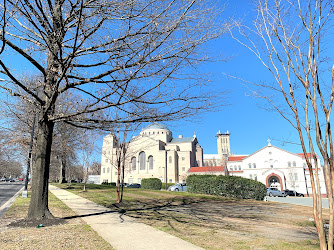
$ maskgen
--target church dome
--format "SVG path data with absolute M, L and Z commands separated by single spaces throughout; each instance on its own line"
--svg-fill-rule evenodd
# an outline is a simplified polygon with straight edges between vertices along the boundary
M 169 130 L 165 125 L 164 125 L 157 122 L 155 122 L 142 129 L 142 131 L 146 130 L 161 129 L 170 131 Z
M 164 140 L 170 141 L 172 138 L 172 132 L 164 125 L 157 122 L 155 122 L 153 123 L 142 129 L 142 130 L 140 133 L 140 135 L 145 136 L 155 137 L 159 137 L 160 139 L 166 141 Z M 164 138 L 166 139 L 163 139 Z

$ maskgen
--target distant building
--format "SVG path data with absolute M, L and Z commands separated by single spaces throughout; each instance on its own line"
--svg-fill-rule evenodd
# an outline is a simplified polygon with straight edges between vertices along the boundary
M 203 163 L 203 151 L 197 140 L 196 136 L 188 137 L 184 137 L 180 135 L 176 138 L 174 138 L 171 131 L 165 126 L 159 123 L 153 123 L 142 130 L 140 134 L 127 143 L 127 149 L 125 157 L 125 166 L 124 181 L 127 183 L 140 183 L 143 178 L 159 178 L 162 182 L 166 181 L 170 183 L 182 182 L 186 180 L 188 170 L 192 167 L 202 167 Z M 101 170 L 101 182 L 117 182 L 117 153 L 119 144 L 116 138 L 113 134 L 109 134 L 103 140 Z
M 274 187 L 280 190 L 288 189 L 303 193 L 304 195 L 312 193 L 309 171 L 305 159 L 304 154 L 300 153 L 295 154 L 271 145 L 270 140 L 268 140 L 268 145 L 257 151 L 249 155 L 231 155 L 229 133 L 227 132 L 223 134 L 218 131 L 217 136 L 218 154 L 220 158 L 221 165 L 211 164 L 217 160 L 217 155 L 208 155 L 204 154 L 204 162 L 205 167 L 199 168 L 192 168 L 189 170 L 189 174 L 203 174 L 230 175 L 239 176 L 259 181 L 263 183 L 268 187 Z M 325 181 L 319 157 L 317 157 L 320 183 L 322 195 L 326 193 Z M 315 165 L 311 154 L 309 154 L 312 164 Z

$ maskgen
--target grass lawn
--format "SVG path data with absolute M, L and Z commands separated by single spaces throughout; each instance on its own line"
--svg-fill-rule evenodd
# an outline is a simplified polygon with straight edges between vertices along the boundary
M 206 249 L 318 249 L 319 245 L 315 226 L 308 221 L 312 216 L 312 208 L 287 204 L 249 200 L 230 199 L 214 196 L 193 194 L 181 192 L 155 191 L 149 190 L 124 188 L 124 195 L 122 204 L 116 204 L 116 194 L 115 187 L 100 185 L 87 185 L 88 192 L 82 192 L 82 184 L 72 184 L 69 190 L 67 184 L 55 185 L 109 208 L 120 212 L 158 229 L 181 238 Z
M 80 219 L 77 218 L 63 221 L 63 223 L 56 225 L 38 228 L 34 227 L 23 228 L 21 227 L 12 227 L 8 226 L 11 222 L 26 218 L 27 214 L 30 198 L 22 198 L 20 195 L 13 204 L 0 219 L 0 248 L 3 249 L 114 249 L 94 231 Z M 74 212 L 52 194 L 49 192 L 49 207 L 53 215 L 61 218 L 75 215 Z

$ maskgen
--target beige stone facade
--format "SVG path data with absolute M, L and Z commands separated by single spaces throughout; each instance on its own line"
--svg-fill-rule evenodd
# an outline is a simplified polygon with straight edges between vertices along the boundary
M 124 158 L 125 166 L 124 181 L 127 183 L 140 183 L 143 178 L 159 178 L 162 182 L 175 183 L 185 181 L 188 170 L 192 167 L 201 167 L 203 164 L 203 151 L 197 140 L 196 136 L 188 137 L 178 136 L 177 138 L 173 138 L 172 132 L 164 125 L 157 123 L 153 123 L 142 130 L 139 135 L 134 137 L 131 141 L 127 143 L 127 150 Z M 101 182 L 116 182 L 117 178 L 117 155 L 119 150 L 117 138 L 113 135 L 109 133 L 103 140 L 101 170 Z

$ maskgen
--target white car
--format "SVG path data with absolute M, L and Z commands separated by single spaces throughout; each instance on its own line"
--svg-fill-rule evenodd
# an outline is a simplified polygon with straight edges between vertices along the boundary
M 278 190 L 279 189 L 273 188 L 267 188 L 267 196 L 275 196 L 286 197 L 286 193 Z
M 179 183 L 177 184 L 176 184 L 172 186 L 171 185 L 168 189 L 168 191 L 187 191 L 187 187 L 185 183 Z

